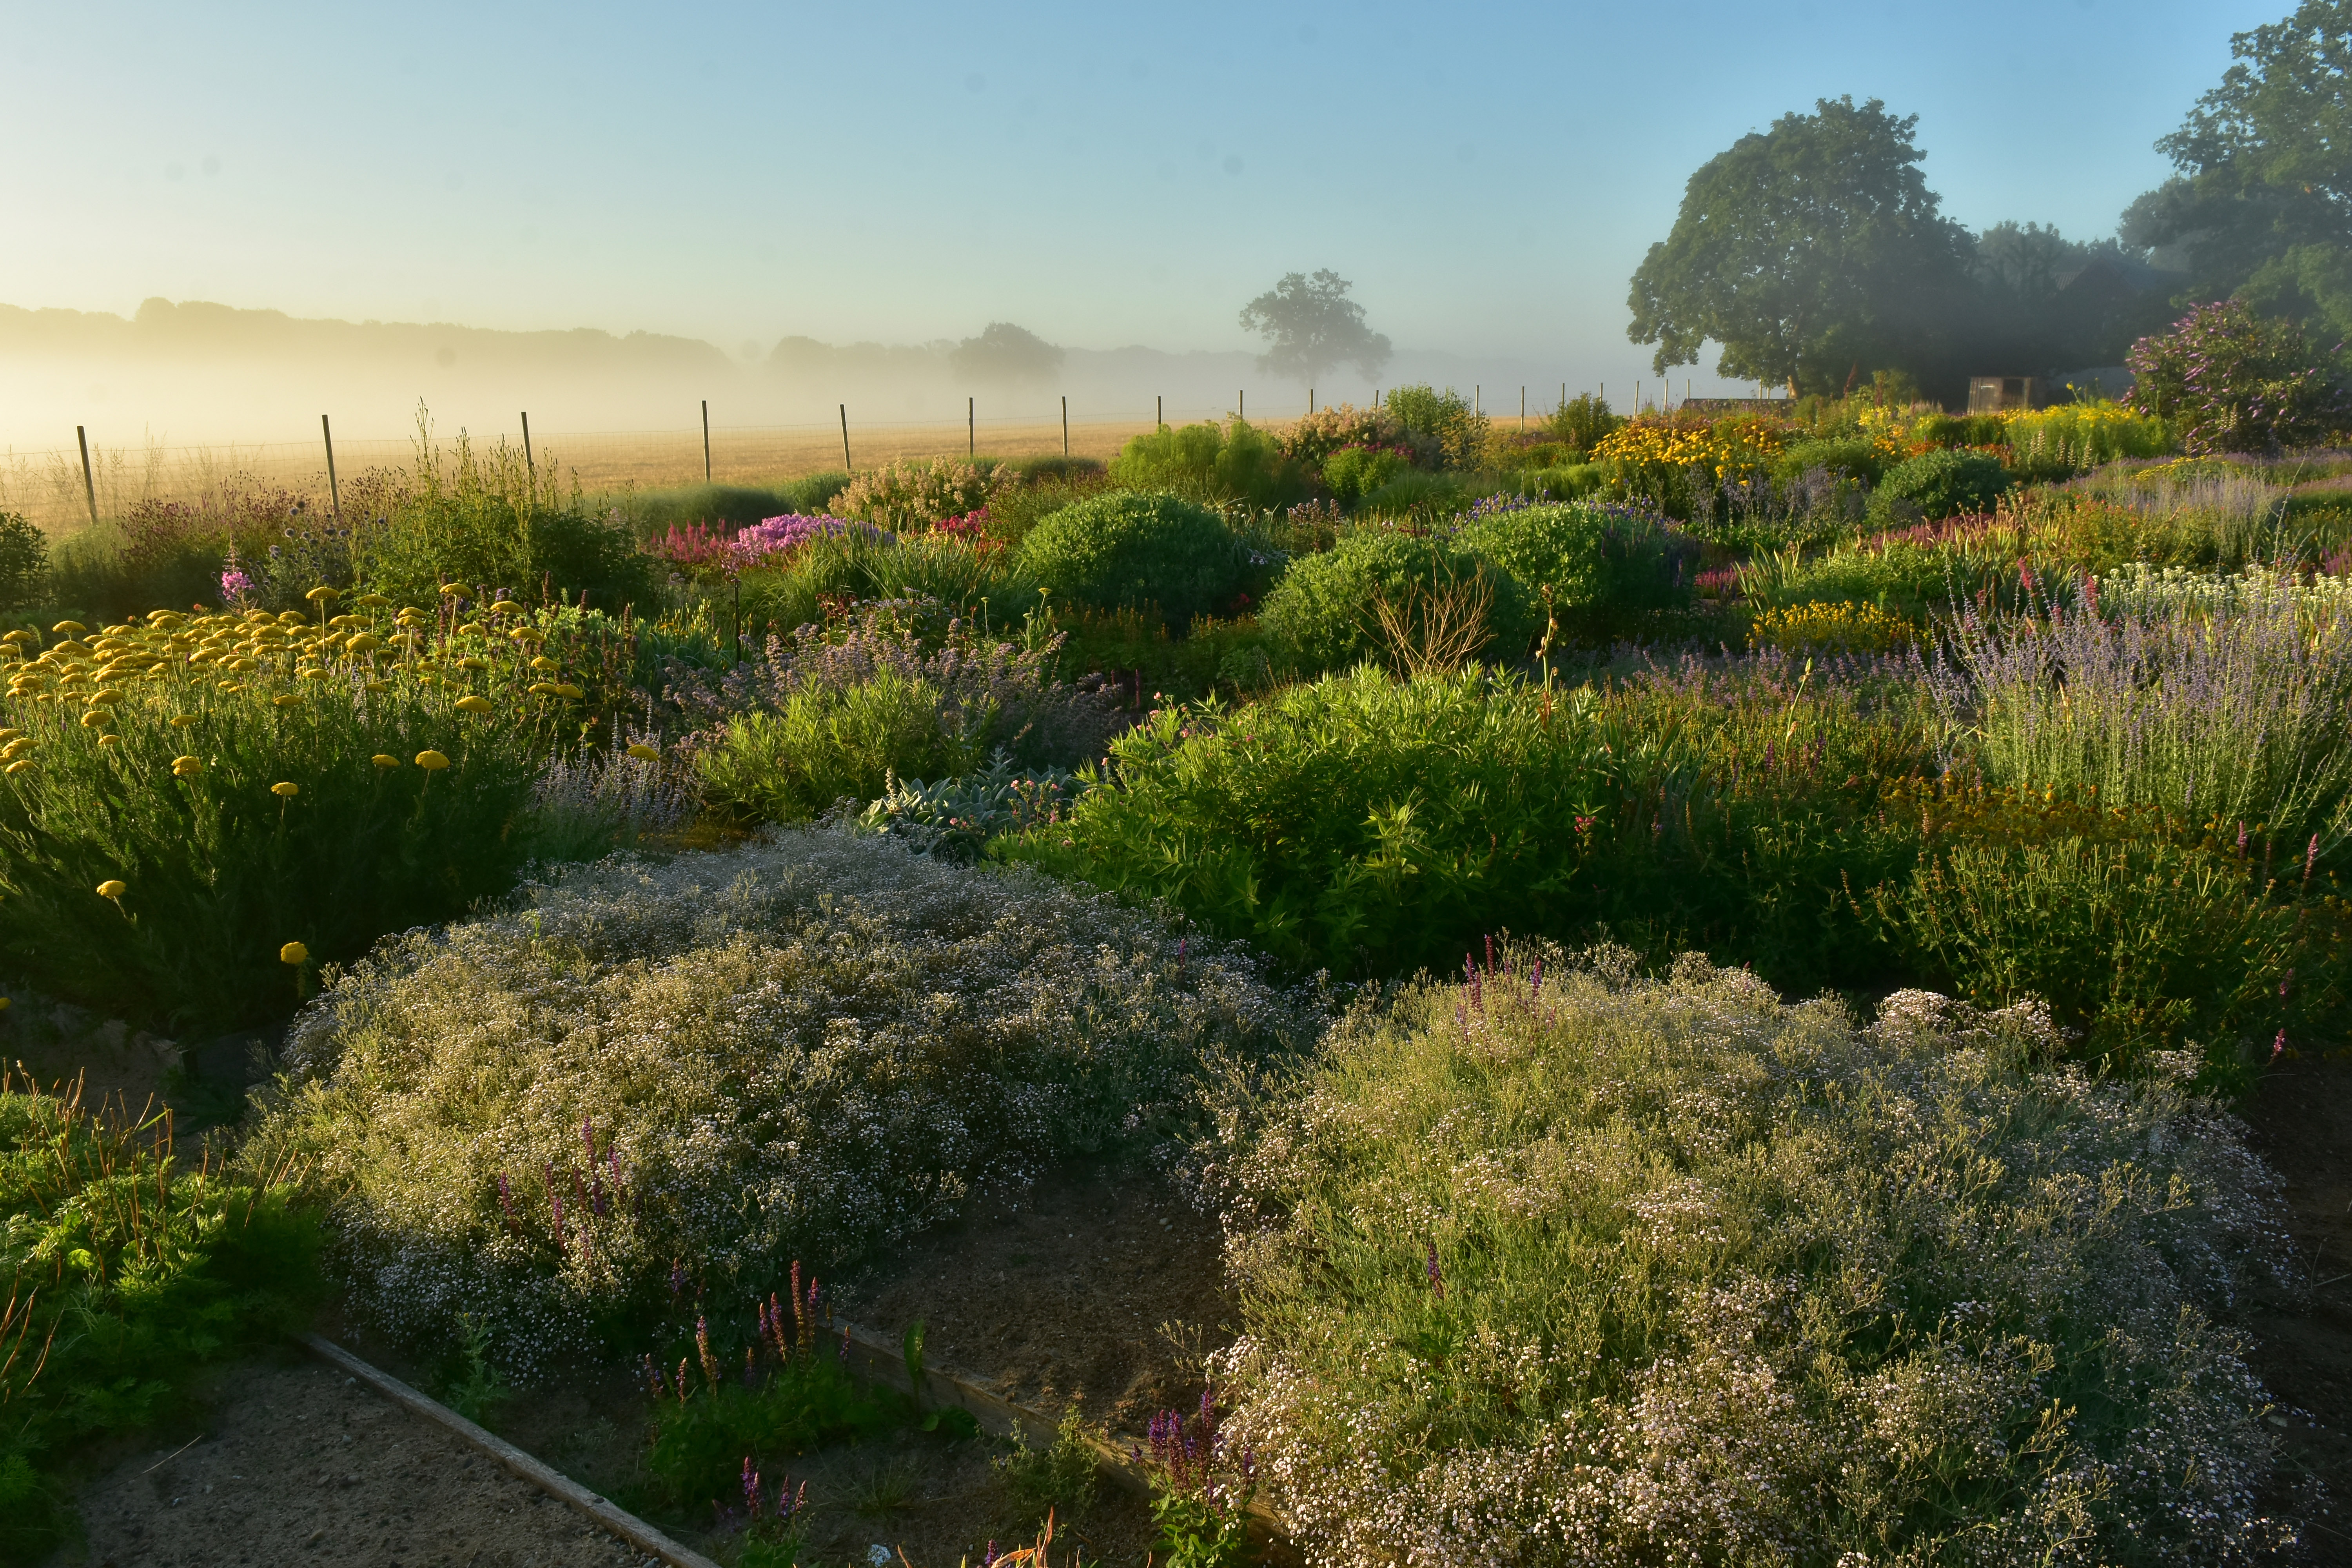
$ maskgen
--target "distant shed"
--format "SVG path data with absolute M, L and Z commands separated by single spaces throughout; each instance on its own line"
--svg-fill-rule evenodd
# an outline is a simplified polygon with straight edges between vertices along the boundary
M 2040 376 L 1976 376 L 1970 378 L 1968 413 L 1975 415 L 2047 406 L 2052 400 L 2050 380 Z

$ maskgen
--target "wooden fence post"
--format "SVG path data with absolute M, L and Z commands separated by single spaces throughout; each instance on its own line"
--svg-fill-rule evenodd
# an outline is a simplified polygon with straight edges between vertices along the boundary
M 86 494 L 91 521 L 94 526 L 99 521 L 98 510 L 95 500 L 94 481 L 85 427 L 78 425 L 77 435 L 85 478 Z
M 712 483 L 712 468 L 709 427 L 707 399 L 701 401 L 702 433 L 705 460 L 705 474 L 706 485 Z
M 520 414 L 523 445 L 526 452 L 527 468 L 535 485 L 535 456 L 532 452 L 528 414 L 526 410 Z
M 845 404 L 839 405 L 845 464 L 845 470 L 852 469 L 848 429 L 846 422 Z
M 1066 460 L 1069 455 L 1069 440 L 1067 398 L 1066 394 L 1061 398 L 1062 422 L 1062 437 L 1063 455 Z
M 335 518 L 340 521 L 341 514 L 339 489 L 329 416 L 322 412 L 321 418 L 322 435 L 331 489 L 331 501 Z

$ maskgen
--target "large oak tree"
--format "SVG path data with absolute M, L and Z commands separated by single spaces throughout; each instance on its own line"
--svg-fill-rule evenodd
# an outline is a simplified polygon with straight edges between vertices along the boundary
M 1633 279 L 1631 339 L 1655 345 L 1654 368 L 1696 363 L 1706 341 L 1721 344 L 1720 374 L 1787 386 L 1794 393 L 1835 392 L 1858 371 L 1901 367 L 1942 395 L 1941 383 L 1966 374 L 1960 341 L 1975 310 L 1969 236 L 1943 215 L 1918 166 L 1923 155 L 1913 139 L 1917 117 L 1895 117 L 1877 99 L 1860 105 L 1843 98 L 1819 100 L 1814 114 L 1785 114 L 1766 133 L 1746 135 L 1692 175 L 1670 237 L 1652 247 Z

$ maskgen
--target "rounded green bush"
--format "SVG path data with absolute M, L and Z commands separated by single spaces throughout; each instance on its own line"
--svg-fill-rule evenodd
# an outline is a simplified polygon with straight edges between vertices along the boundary
M 1485 577 L 1492 595 L 1486 612 L 1488 637 L 1483 651 L 1490 657 L 1517 658 L 1526 651 L 1542 624 L 1528 590 L 1510 572 L 1461 542 L 1445 538 L 1420 537 L 1374 527 L 1348 534 L 1329 552 L 1294 560 L 1268 595 L 1259 619 L 1267 631 L 1307 669 L 1341 668 L 1387 647 L 1378 611 L 1382 601 L 1407 611 L 1433 594 Z
M 1868 439 L 1853 438 L 1813 438 L 1796 441 L 1788 446 L 1772 464 L 1771 478 L 1785 485 L 1818 468 L 1860 479 L 1868 485 L 1880 481 L 1887 468 L 1885 456 Z
M 1119 491 L 1096 496 L 1053 512 L 1040 521 L 1023 542 L 1020 557 L 1022 567 L 1056 597 L 1104 609 L 1157 607 L 1171 626 L 1185 627 L 1196 615 L 1213 612 L 1228 605 L 1242 590 L 1248 562 L 1243 548 L 1216 512 L 1172 494 Z
M 1521 507 L 1472 519 L 1456 536 L 1460 542 L 1494 562 L 1538 595 L 1549 587 L 1552 608 L 1598 632 L 1625 615 L 1668 607 L 1688 599 L 1698 545 L 1677 527 L 1633 507 L 1590 502 Z
M 1349 447 L 1332 454 L 1322 466 L 1323 483 L 1336 500 L 1349 506 L 1411 469 L 1411 464 L 1403 455 L 1387 449 Z
M 1887 470 L 1874 491 L 1868 508 L 1872 520 L 1882 524 L 1899 523 L 1922 518 L 1930 520 L 1990 509 L 2011 481 L 1998 459 L 1979 453 L 1941 449 L 1911 458 Z

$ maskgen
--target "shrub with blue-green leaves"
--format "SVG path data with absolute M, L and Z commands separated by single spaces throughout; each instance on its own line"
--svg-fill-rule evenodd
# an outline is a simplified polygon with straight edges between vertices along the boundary
M 1560 616 L 1564 631 L 1603 636 L 1623 628 L 1632 616 L 1688 602 L 1700 546 L 1677 526 L 1650 511 L 1622 504 L 1585 502 L 1524 506 L 1486 504 L 1475 510 L 1455 536 L 1541 597 L 1549 590 L 1546 607 Z
M 1391 652 L 1381 616 L 1384 605 L 1394 617 L 1423 618 L 1439 595 L 1484 595 L 1485 647 L 1470 651 L 1504 660 L 1524 656 L 1543 626 L 1540 606 L 1522 583 L 1491 559 L 1455 539 L 1372 526 L 1343 535 L 1333 549 L 1293 560 L 1265 600 L 1259 621 L 1301 668 L 1316 671 L 1345 668 L 1367 658 L 1386 658 Z
M 1893 527 L 1922 519 L 1936 520 L 1964 512 L 1979 512 L 1990 510 L 2012 482 L 1998 458 L 1982 453 L 1939 448 L 1903 461 L 1887 469 L 1874 489 L 1868 505 L 1871 520 Z
M 1313 1561 L 1359 1568 L 1433 1563 L 2238 1564 L 2273 1560 L 2294 1532 L 2267 1507 L 2282 1438 L 2234 1316 L 2245 1293 L 2284 1271 L 2279 1191 L 2235 1121 L 2188 1087 L 2189 1059 L 2165 1058 L 2135 1080 L 2053 1063 L 2062 1043 L 2036 1006 L 1983 1013 L 1912 990 L 1891 994 L 1866 1026 L 1832 998 L 1789 1005 L 1753 974 L 1692 957 L 1650 980 L 1621 952 L 1576 959 L 1530 945 L 1357 1009 L 1272 1106 L 1234 1101 L 1201 1163 L 1220 1184 L 1244 1333 L 1214 1362 L 1227 1447 L 1251 1451 L 1266 1494 Z
M 796 1258 L 830 1280 L 844 1265 L 957 1215 L 975 1190 L 1014 1190 L 1065 1158 L 1162 1135 L 1192 1115 L 1200 1077 L 1214 1061 L 1304 1046 L 1320 1022 L 1315 997 L 1269 986 L 1248 955 L 1165 919 L 1027 872 L 958 868 L 875 836 L 789 829 L 730 850 L 572 868 L 491 915 L 391 939 L 342 972 L 289 1034 L 293 1079 L 256 1132 L 256 1158 L 304 1159 L 332 1199 L 354 1307 L 394 1334 L 441 1339 L 467 1313 L 484 1325 L 494 1357 L 523 1371 L 589 1344 L 635 1354 L 671 1306 L 674 1268 L 701 1288 L 715 1316 L 766 1300 Z
M 1195 616 L 1226 610 L 1247 584 L 1251 564 L 1247 553 L 1222 517 L 1203 505 L 1164 491 L 1111 491 L 1087 499 L 1051 513 L 1034 528 L 1021 544 L 1018 562 L 1028 576 L 1059 600 L 1105 610 L 1156 608 L 1171 628 L 1184 628 Z

